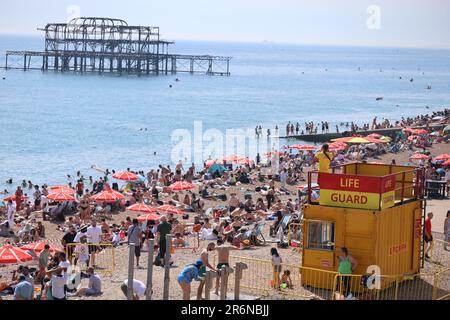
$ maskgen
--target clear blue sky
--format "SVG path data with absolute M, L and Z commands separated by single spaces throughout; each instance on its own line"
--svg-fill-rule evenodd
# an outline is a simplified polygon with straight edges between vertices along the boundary
M 66 22 L 71 15 L 68 11 L 71 5 L 79 6 L 81 16 L 103 16 L 121 18 L 134 25 L 160 26 L 164 38 L 172 40 L 207 40 L 260 42 L 266 40 L 280 42 L 315 44 L 414 47 L 450 47 L 450 0 L 444 0 L 211 0 L 121 0 L 1 0 L 0 23 L 0 34 L 39 34 L 36 28 L 44 26 L 48 22 Z M 381 9 L 379 29 L 371 29 L 367 27 L 368 14 L 366 9 L 372 5 L 376 5 Z

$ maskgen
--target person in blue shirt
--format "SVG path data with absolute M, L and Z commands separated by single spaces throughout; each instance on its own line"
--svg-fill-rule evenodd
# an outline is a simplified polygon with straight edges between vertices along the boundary
M 33 292 L 33 288 L 31 284 L 27 281 L 25 275 L 24 277 L 23 275 L 19 277 L 19 283 L 15 286 L 14 295 L 14 300 L 32 300 Z
M 194 280 L 199 281 L 203 279 L 199 276 L 199 271 L 202 266 L 203 266 L 203 262 L 202 260 L 198 260 L 195 264 L 191 264 L 186 266 L 178 276 L 177 280 L 183 292 L 183 300 L 190 300 L 191 290 L 191 282 Z

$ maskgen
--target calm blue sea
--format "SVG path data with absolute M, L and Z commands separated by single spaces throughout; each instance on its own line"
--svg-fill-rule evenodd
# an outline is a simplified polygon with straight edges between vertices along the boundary
M 66 183 L 66 175 L 81 170 L 84 175 L 97 175 L 89 166 L 96 164 L 100 167 L 121 170 L 128 167 L 147 170 L 160 164 L 170 162 L 170 152 L 176 143 L 170 139 L 174 129 L 193 129 L 193 121 L 203 121 L 203 130 L 215 128 L 223 132 L 228 128 L 252 129 L 257 125 L 273 128 L 277 124 L 283 131 L 287 121 L 301 122 L 326 120 L 334 124 L 342 121 L 369 122 L 375 116 L 392 120 L 438 110 L 450 105 L 450 50 L 440 50 L 309 46 L 264 43 L 258 44 L 201 42 L 180 42 L 172 48 L 171 52 L 222 55 L 232 56 L 230 77 L 179 74 L 154 77 L 81 75 L 34 71 L 0 70 L 0 188 L 4 189 L 6 180 L 11 177 L 16 182 L 26 179 L 41 184 Z M 9 50 L 43 50 L 43 41 L 39 38 L 11 37 L 1 36 L 0 41 L 0 64 L 4 66 L 4 51 Z M 383 101 L 376 101 L 376 97 L 384 97 Z M 173 82 L 177 76 L 181 82 Z M 425 90 L 429 84 L 433 90 Z

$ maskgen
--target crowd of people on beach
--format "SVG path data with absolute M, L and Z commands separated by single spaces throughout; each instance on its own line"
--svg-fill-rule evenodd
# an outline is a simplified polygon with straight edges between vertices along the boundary
M 141 250 L 148 250 L 149 240 L 154 238 L 157 250 L 154 265 L 163 267 L 174 262 L 175 253 L 166 261 L 167 247 L 172 253 L 181 248 L 198 248 L 200 242 L 207 242 L 206 247 L 193 263 L 183 268 L 177 279 L 185 299 L 190 299 L 192 280 L 200 281 L 197 298 L 202 299 L 206 270 L 221 272 L 222 268 L 230 266 L 229 253 L 233 250 L 242 250 L 261 245 L 260 237 L 264 223 L 270 222 L 270 235 L 276 239 L 278 249 L 286 247 L 285 237 L 288 223 L 302 219 L 302 205 L 306 200 L 305 194 L 291 192 L 288 186 L 296 186 L 305 181 L 305 172 L 319 166 L 319 171 L 328 171 L 330 167 L 350 161 L 367 161 L 383 154 L 405 151 L 415 154 L 428 155 L 427 148 L 437 142 L 448 142 L 449 134 L 433 135 L 429 125 L 437 117 L 449 121 L 450 110 L 401 120 L 394 126 L 425 126 L 426 134 L 416 134 L 406 131 L 388 143 L 354 144 L 335 151 L 327 143 L 319 150 L 294 152 L 289 145 L 284 151 L 273 152 L 263 162 L 259 154 L 255 161 L 248 159 L 214 161 L 209 158 L 199 170 L 194 163 L 187 168 L 181 160 L 174 169 L 163 165 L 148 171 L 127 169 L 124 173 L 132 174 L 139 178 L 134 181 L 126 181 L 120 185 L 113 177 L 117 172 L 113 170 L 102 170 L 102 176 L 96 179 L 78 172 L 73 176 L 67 175 L 68 182 L 62 187 L 73 190 L 74 200 L 54 201 L 48 199 L 52 188 L 45 184 L 40 186 L 24 180 L 16 187 L 16 191 L 0 210 L 0 236 L 19 247 L 31 242 L 42 240 L 57 242 L 63 252 L 50 252 L 50 245 L 39 254 L 39 269 L 31 271 L 23 266 L 0 291 L 11 292 L 16 299 L 32 298 L 28 284 L 41 287 L 40 299 L 63 299 L 87 295 L 100 295 L 102 279 L 95 272 L 98 262 L 96 258 L 100 251 L 106 250 L 105 244 L 116 246 L 135 244 L 136 267 L 141 268 L 140 262 Z M 143 221 L 129 215 L 121 222 L 108 223 L 117 214 L 136 204 L 155 207 L 155 218 Z M 282 258 L 275 248 L 270 252 L 274 270 L 273 286 L 277 288 L 293 286 L 289 272 L 281 273 Z M 427 179 L 446 179 L 450 188 L 450 171 L 443 164 L 424 157 L 417 165 L 426 167 Z M 87 287 L 70 289 L 69 282 L 73 280 L 67 270 L 69 265 L 79 265 L 88 271 L 82 275 L 90 281 Z M 54 223 L 61 235 L 60 239 L 47 239 L 43 221 Z M 137 280 L 133 287 L 135 299 L 142 299 L 146 293 L 145 285 Z M 93 200 L 103 192 L 119 193 L 122 197 L 113 201 Z M 343 252 L 343 269 L 354 269 L 356 262 L 346 257 L 349 252 Z M 171 187 L 178 182 L 192 184 L 190 191 L 178 192 Z M 218 265 L 212 266 L 208 258 L 211 251 L 218 254 Z M 450 241 L 450 221 L 446 219 L 446 241 Z M 121 286 L 123 293 L 128 296 L 128 284 L 125 280 Z M 305 128 L 311 132 L 317 130 L 313 123 L 307 123 Z M 214 290 L 217 295 L 222 284 L 219 276 Z M 240 192 L 225 193 L 229 188 L 241 187 Z M 329 122 L 322 122 L 322 130 L 329 131 Z M 297 131 L 297 126 L 289 123 L 289 132 Z M 172 243 L 166 243 L 166 235 L 172 235 Z M 372 127 L 380 126 L 375 117 Z M 171 210 L 158 209 L 164 206 L 170 206 Z M 386 120 L 381 126 L 392 126 Z

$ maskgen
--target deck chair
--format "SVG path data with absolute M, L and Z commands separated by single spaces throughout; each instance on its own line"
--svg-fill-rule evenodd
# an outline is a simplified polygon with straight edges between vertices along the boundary
M 266 241 L 263 235 L 263 229 L 265 225 L 265 223 L 258 223 L 256 227 L 252 231 L 250 239 L 251 239 L 252 244 L 256 246 L 263 245 L 263 247 L 266 243 Z

